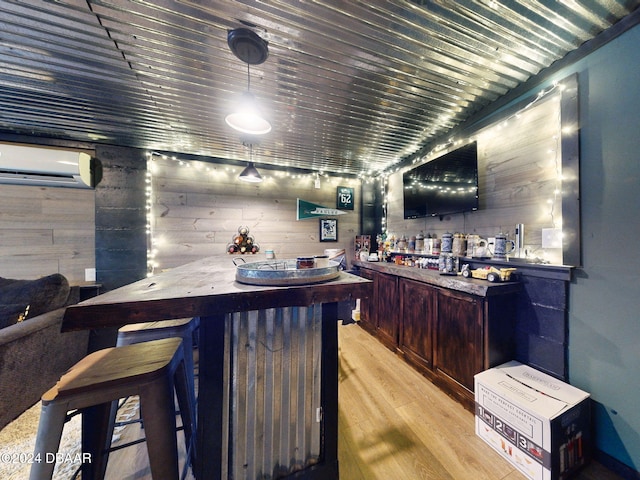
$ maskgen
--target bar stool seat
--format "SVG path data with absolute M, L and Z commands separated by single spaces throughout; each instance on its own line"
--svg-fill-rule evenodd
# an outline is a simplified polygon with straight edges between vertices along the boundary
M 82 479 L 103 479 L 106 469 L 113 426 L 111 419 L 112 402 L 120 398 L 137 395 L 140 399 L 140 405 L 146 432 L 146 440 L 152 478 L 160 480 L 179 480 L 174 391 L 178 399 L 184 429 L 185 445 L 194 445 L 195 419 L 188 382 L 181 338 L 168 338 L 119 347 L 109 348 L 92 353 L 79 362 L 60 378 L 56 385 L 42 396 L 40 420 L 36 440 L 34 458 L 45 458 L 58 451 L 63 428 L 69 411 L 81 410 L 83 417 L 82 435 L 83 454 L 89 454 L 90 461 L 82 464 Z M 54 468 L 54 462 L 42 462 L 32 464 L 30 480 L 51 479 Z
M 116 346 L 121 346 L 134 344 L 142 342 L 166 338 L 177 337 L 182 339 L 184 352 L 185 364 L 190 387 L 193 393 L 192 398 L 192 402 L 195 407 L 196 404 L 193 351 L 194 345 L 194 335 L 199 326 L 199 317 L 189 317 L 185 318 L 130 324 L 121 327 L 118 331 Z

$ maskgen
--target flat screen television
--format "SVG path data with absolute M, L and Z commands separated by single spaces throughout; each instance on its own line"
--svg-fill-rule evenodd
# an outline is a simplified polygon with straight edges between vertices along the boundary
M 477 142 L 473 142 L 403 173 L 404 215 L 405 219 L 444 215 L 478 210 L 478 177 L 477 154 Z

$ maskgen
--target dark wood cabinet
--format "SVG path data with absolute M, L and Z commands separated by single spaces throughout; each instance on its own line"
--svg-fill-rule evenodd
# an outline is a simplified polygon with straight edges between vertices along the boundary
M 398 344 L 398 328 L 399 324 L 398 315 L 398 307 L 399 303 L 398 292 L 398 280 L 397 276 L 380 273 L 365 269 L 361 270 L 361 276 L 373 281 L 373 296 L 372 298 L 361 301 L 361 318 L 360 325 L 370 333 L 378 337 L 381 342 L 394 351 Z
M 438 293 L 436 326 L 435 359 L 436 368 L 447 376 L 467 389 L 473 392 L 474 380 L 474 375 L 483 370 L 483 308 L 484 300 L 481 298 L 449 290 L 440 290 Z
M 374 284 L 375 314 L 377 321 L 377 334 L 379 339 L 390 348 L 396 350 L 398 343 L 399 319 L 399 311 L 398 278 L 397 276 L 380 273 L 376 273 L 374 279 Z
M 429 287 L 420 282 L 400 278 L 401 314 L 401 326 L 399 340 L 399 346 L 407 361 L 419 367 L 433 368 L 433 345 L 435 312 L 437 295 L 437 290 Z
M 375 292 L 374 297 L 366 299 L 361 299 L 360 306 L 360 326 L 370 333 L 375 334 L 376 330 L 375 311 L 372 307 L 374 302 Z M 372 270 L 367 269 L 363 269 L 359 272 L 362 277 L 373 281 L 375 274 Z
M 371 268 L 361 268 L 362 277 L 374 280 L 373 297 L 361 306 L 361 325 L 388 347 L 403 355 L 405 360 L 472 411 L 474 403 L 473 387 L 475 374 L 514 358 L 514 333 L 516 297 L 519 284 L 491 284 L 485 281 L 439 276 L 436 272 L 404 267 L 377 265 Z

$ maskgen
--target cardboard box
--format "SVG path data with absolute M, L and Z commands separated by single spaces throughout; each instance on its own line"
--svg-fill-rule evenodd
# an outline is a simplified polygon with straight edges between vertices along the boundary
M 562 480 L 568 478 L 589 460 L 591 447 L 590 402 L 589 394 L 557 379 L 518 362 L 512 361 L 475 375 L 475 433 L 531 480 Z

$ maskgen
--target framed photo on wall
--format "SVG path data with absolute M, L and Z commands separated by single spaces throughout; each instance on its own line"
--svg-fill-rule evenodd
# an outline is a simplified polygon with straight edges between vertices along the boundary
M 320 242 L 337 242 L 338 238 L 338 219 L 319 219 Z
M 339 186 L 337 189 L 337 196 L 336 203 L 338 209 L 347 210 L 354 210 L 354 189 L 350 187 Z

